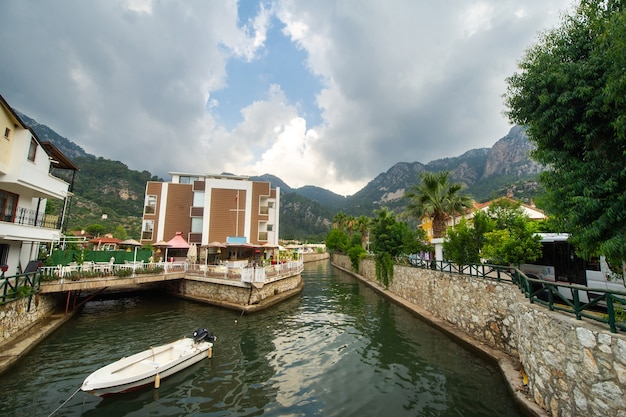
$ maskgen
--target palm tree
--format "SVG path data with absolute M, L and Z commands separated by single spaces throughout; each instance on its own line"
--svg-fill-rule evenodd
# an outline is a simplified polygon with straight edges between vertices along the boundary
M 333 227 L 342 231 L 344 231 L 345 227 L 346 227 L 347 215 L 341 211 L 334 216 L 333 223 Z
M 363 249 L 367 249 L 368 232 L 369 230 L 370 220 L 366 215 L 362 215 L 355 219 L 355 224 L 356 230 L 360 232 L 361 236 L 361 244 Z
M 346 216 L 345 225 L 347 232 L 348 236 L 351 238 L 355 228 L 355 217 L 351 215 Z
M 405 195 L 410 201 L 406 208 L 405 213 L 410 216 L 420 220 L 425 216 L 432 218 L 433 226 L 433 238 L 440 238 L 445 235 L 446 225 L 446 218 L 451 215 L 462 214 L 465 209 L 472 207 L 473 201 L 469 195 L 461 194 L 460 193 L 464 186 L 460 183 L 450 183 L 450 173 L 446 171 L 435 173 L 423 171 L 420 175 L 421 182 L 410 189 Z

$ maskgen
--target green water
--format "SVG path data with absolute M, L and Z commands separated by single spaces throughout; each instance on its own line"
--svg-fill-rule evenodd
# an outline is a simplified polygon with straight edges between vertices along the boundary
M 81 392 L 72 397 L 54 416 L 358 416 L 520 416 L 496 368 L 465 350 L 403 309 L 382 298 L 349 275 L 335 269 L 326 261 L 306 265 L 303 275 L 305 285 L 303 293 L 266 311 L 248 315 L 202 304 L 154 294 L 122 299 L 89 302 L 82 312 L 42 342 L 16 366 L 0 377 L 0 416 L 48 416 L 78 389 L 86 376 L 96 369 L 122 357 L 190 334 L 199 326 L 207 327 L 218 336 L 213 356 L 161 382 L 159 390 L 151 388 L 103 399 Z

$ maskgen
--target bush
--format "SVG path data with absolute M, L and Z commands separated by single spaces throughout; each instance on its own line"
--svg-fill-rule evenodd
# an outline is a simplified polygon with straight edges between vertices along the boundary
M 366 252 L 360 244 L 351 247 L 348 251 L 347 254 L 350 259 L 352 268 L 355 272 L 359 273 L 359 268 L 360 260 L 366 256 Z

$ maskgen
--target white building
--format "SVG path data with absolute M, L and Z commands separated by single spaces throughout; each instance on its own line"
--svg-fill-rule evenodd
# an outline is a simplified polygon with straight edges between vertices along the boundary
M 79 169 L 56 148 L 49 142 L 42 143 L 0 94 L 0 265 L 6 265 L 5 275 L 10 276 L 23 272 L 30 261 L 37 260 L 40 243 L 56 241 L 60 240 L 66 204 L 70 194 L 70 184 L 52 174 L 52 169 L 67 169 L 75 172 Z M 45 213 L 47 200 L 59 200 L 58 204 L 63 206 L 63 214 L 54 216 Z

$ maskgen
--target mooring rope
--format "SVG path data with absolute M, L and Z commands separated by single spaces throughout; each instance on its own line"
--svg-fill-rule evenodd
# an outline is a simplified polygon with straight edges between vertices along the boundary
M 50 417 L 56 413 L 59 410 L 69 401 L 79 392 L 81 388 L 80 387 L 69 397 L 56 409 L 51 413 L 47 416 Z

